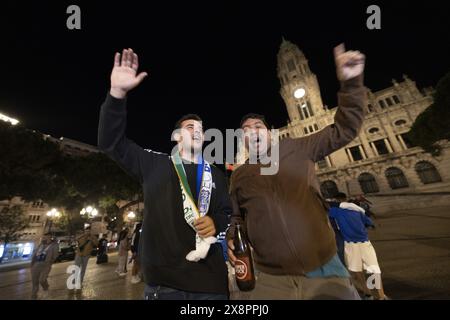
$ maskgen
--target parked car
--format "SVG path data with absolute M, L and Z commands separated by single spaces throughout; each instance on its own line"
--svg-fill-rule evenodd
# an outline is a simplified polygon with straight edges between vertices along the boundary
M 65 243 L 60 243 L 59 246 L 59 254 L 55 262 L 70 261 L 75 259 L 76 251 L 76 246 Z

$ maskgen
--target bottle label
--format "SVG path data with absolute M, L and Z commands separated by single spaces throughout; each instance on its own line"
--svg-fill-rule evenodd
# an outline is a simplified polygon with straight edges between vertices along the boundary
M 249 268 L 250 262 L 248 257 L 240 257 L 242 258 L 238 258 L 235 262 L 235 274 L 237 279 L 240 280 L 247 280 L 247 278 L 251 278 L 249 276 Z

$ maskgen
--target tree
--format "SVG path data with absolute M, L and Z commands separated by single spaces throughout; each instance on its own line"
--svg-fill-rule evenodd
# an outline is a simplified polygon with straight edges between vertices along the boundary
M 59 159 L 61 153 L 57 144 L 50 141 L 43 135 L 34 131 L 29 130 L 19 125 L 13 126 L 7 122 L 0 121 L 0 143 L 2 151 L 0 154 L 0 200 L 10 199 L 15 196 L 19 196 L 26 201 L 31 201 L 51 197 L 54 191 L 52 188 L 43 188 L 42 185 L 55 185 L 51 181 L 54 177 L 53 166 Z
M 58 182 L 59 190 L 54 196 L 50 203 L 54 205 L 66 208 L 67 214 L 76 220 L 79 215 L 79 210 L 87 205 L 94 205 L 101 209 L 106 215 L 107 220 L 111 221 L 113 217 L 116 217 L 115 223 L 120 227 L 122 218 L 119 208 L 117 204 L 119 200 L 142 198 L 142 192 L 140 184 L 134 179 L 125 173 L 117 164 L 102 153 L 93 153 L 82 157 L 64 156 L 62 161 L 58 165 L 56 171 L 62 180 Z
M 408 136 L 412 143 L 423 148 L 426 151 L 436 155 L 440 155 L 441 147 L 436 142 L 446 139 L 450 139 L 450 71 L 437 83 L 436 91 L 433 97 L 434 101 L 432 105 L 419 115 L 416 119 L 408 135 Z
M 6 253 L 6 248 L 7 244 L 18 239 L 21 235 L 21 231 L 25 229 L 28 225 L 28 221 L 22 210 L 21 206 L 16 205 L 11 207 L 9 206 L 4 207 L 0 212 L 0 239 L 3 243 L 4 247 L 4 251 L 0 259 L 0 263 L 1 263 Z
M 8 123 L 0 122 L 0 144 L 2 148 L 0 155 L 0 200 L 9 199 L 16 196 L 20 197 L 25 201 L 32 201 L 41 200 L 52 206 L 65 208 L 60 224 L 72 235 L 78 227 L 83 225 L 84 221 L 79 215 L 80 209 L 89 204 L 96 205 L 109 215 L 117 217 L 116 221 L 120 227 L 122 219 L 119 209 L 116 204 L 119 200 L 136 199 L 136 195 L 142 199 L 141 187 L 138 182 L 129 176 L 113 161 L 101 153 L 94 153 L 84 156 L 71 156 L 63 154 L 58 145 L 47 139 L 45 135 L 25 128 L 19 125 L 13 126 Z

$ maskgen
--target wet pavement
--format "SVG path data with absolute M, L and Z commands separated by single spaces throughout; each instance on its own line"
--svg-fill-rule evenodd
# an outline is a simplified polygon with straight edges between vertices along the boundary
M 131 264 L 128 265 L 128 274 L 124 277 L 119 277 L 115 272 L 117 265 L 117 253 L 109 254 L 109 263 L 97 265 L 95 256 L 90 259 L 83 283 L 83 289 L 80 291 L 68 290 L 66 282 L 69 276 L 67 269 L 73 262 L 67 262 L 57 263 L 53 265 L 48 281 L 50 286 L 48 299 L 53 300 L 87 300 L 100 299 L 104 300 L 139 299 L 143 299 L 143 291 L 144 285 L 142 282 L 137 284 L 131 284 Z M 15 300 L 30 299 L 31 293 L 31 276 L 29 268 L 20 268 L 22 269 L 0 272 L 0 299 L 10 299 Z
M 370 232 L 371 239 L 377 253 L 381 269 L 386 294 L 393 299 L 450 299 L 450 208 L 444 208 L 422 209 L 392 213 L 375 219 L 376 229 Z M 65 272 L 72 262 L 64 262 L 53 265 L 49 278 L 50 289 L 49 294 L 49 299 L 74 300 L 86 300 L 99 299 L 103 300 L 132 299 L 142 299 L 144 283 L 131 284 L 131 264 L 128 268 L 129 272 L 125 277 L 121 278 L 114 272 L 117 265 L 117 253 L 109 255 L 109 263 L 97 266 L 95 257 L 90 259 L 84 282 L 84 289 L 79 294 L 67 289 L 66 281 L 69 275 Z M 17 300 L 30 298 L 31 290 L 31 277 L 29 268 L 20 267 L 15 270 L 0 269 L 0 299 L 10 299 Z

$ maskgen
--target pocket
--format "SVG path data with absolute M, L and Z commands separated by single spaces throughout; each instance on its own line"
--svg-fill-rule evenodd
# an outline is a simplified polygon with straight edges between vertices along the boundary
M 181 300 L 185 297 L 184 296 L 183 292 L 180 291 L 172 288 L 160 286 L 146 286 L 145 291 L 145 300 Z

